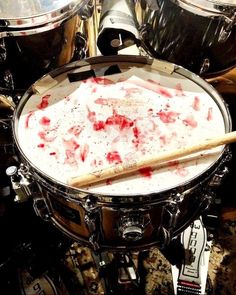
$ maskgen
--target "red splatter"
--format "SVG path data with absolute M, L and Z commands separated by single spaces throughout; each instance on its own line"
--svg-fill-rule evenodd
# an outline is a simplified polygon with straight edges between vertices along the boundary
M 177 167 L 176 174 L 182 177 L 184 177 L 188 175 L 188 170 L 186 168 L 182 167 Z
M 138 127 L 134 127 L 133 130 L 133 132 L 135 139 L 132 140 L 132 142 L 137 149 L 140 143 L 140 138 L 139 138 L 141 133 Z
M 159 138 L 162 145 L 163 146 L 167 144 L 170 144 L 172 139 L 176 137 L 177 136 L 176 132 L 172 132 L 170 136 L 166 136 L 165 134 L 160 136 Z
M 146 167 L 139 169 L 139 173 L 143 176 L 149 178 L 151 178 L 152 174 L 152 170 L 153 171 L 151 167 Z
M 152 84 L 159 86 L 160 86 L 160 82 L 157 82 L 151 79 L 148 79 L 146 80 Z
M 160 119 L 163 123 L 174 123 L 179 114 L 175 112 L 169 111 L 161 111 L 156 114 L 159 115 Z
M 97 104 L 104 105 L 108 105 L 108 99 L 104 98 L 99 98 L 95 100 L 96 105 Z
M 182 86 L 179 82 L 177 85 L 176 83 L 175 90 L 175 95 L 178 96 L 185 96 L 184 92 L 183 91 Z
M 71 139 L 67 140 L 63 139 L 63 143 L 65 148 L 66 148 L 66 150 L 74 151 L 80 147 L 80 145 L 73 139 Z
M 16 21 L 17 25 L 22 25 L 23 23 L 24 22 L 20 19 L 19 19 Z
M 52 96 L 48 94 L 49 95 L 44 95 L 41 99 L 41 103 L 38 105 L 37 106 L 38 109 L 45 109 L 49 104 L 49 98 Z
M 168 90 L 160 86 L 160 83 L 154 81 L 150 79 L 146 80 L 148 81 L 138 80 L 130 80 L 129 82 L 134 84 L 138 86 L 154 92 L 159 94 L 167 98 L 172 98 L 173 96 Z
M 56 154 L 56 152 L 50 152 L 49 155 L 51 156 L 55 156 Z
M 115 110 L 114 111 L 112 116 L 107 118 L 106 123 L 108 125 L 115 125 L 119 126 L 120 130 L 123 130 L 124 128 L 128 128 L 133 126 L 133 121 L 130 119 L 122 115 L 117 114 Z
M 39 137 L 46 142 L 51 142 L 55 140 L 56 136 L 50 133 L 50 131 L 40 131 L 38 134 Z
M 112 185 L 112 179 L 107 179 L 106 181 L 106 185 Z
M 106 158 L 110 165 L 111 164 L 113 163 L 114 164 L 122 163 L 121 157 L 120 156 L 118 152 L 119 151 L 112 151 L 114 152 L 109 152 L 106 157 Z
M 39 123 L 44 126 L 49 126 L 51 121 L 48 117 L 44 116 L 40 119 Z
M 195 111 L 199 111 L 200 109 L 200 100 L 198 96 L 195 96 L 194 98 L 193 105 L 192 106 Z
M 166 164 L 170 167 L 173 168 L 177 168 L 179 164 L 179 161 L 177 160 L 172 160 L 174 161 L 170 161 Z
M 168 166 L 171 168 L 175 169 L 175 174 L 177 174 L 179 176 L 184 177 L 188 174 L 188 170 L 185 168 L 180 166 L 180 164 L 178 160 L 176 160 L 168 162 Z
M 127 80 L 128 79 L 124 77 L 120 77 L 118 80 L 118 82 L 123 82 Z
M 104 130 L 106 125 L 107 124 L 103 121 L 96 121 L 95 123 L 94 121 L 93 128 L 96 132 L 97 131 Z
M 93 81 L 98 84 L 103 85 L 108 85 L 116 83 L 111 80 L 107 78 L 103 77 L 96 77 L 91 79 L 93 80 Z
M 27 116 L 25 122 L 25 128 L 28 128 L 29 127 L 29 123 L 30 117 L 35 113 L 32 111 L 30 111 Z
M 183 123 L 187 126 L 189 126 L 193 128 L 196 128 L 198 124 L 197 125 L 197 121 L 192 117 L 194 116 L 191 116 L 183 120 Z
M 71 150 L 66 150 L 65 153 L 66 156 L 65 163 L 71 165 L 77 165 L 77 163 L 75 157 L 75 152 Z
M 125 93 L 125 97 L 129 97 L 135 93 L 139 93 L 141 91 L 139 89 L 135 88 L 124 88 Z
M 133 133 L 135 138 L 139 138 L 140 132 L 141 131 L 137 128 L 139 127 L 133 127 Z
M 172 98 L 173 96 L 168 90 L 162 87 L 160 87 L 160 83 L 158 82 L 153 81 L 155 80 L 149 79 L 147 81 L 157 86 L 155 89 L 155 92 L 162 95 L 163 96 L 167 97 L 168 98 Z
M 80 153 L 80 157 L 83 162 L 86 160 L 89 150 L 89 146 L 90 145 L 86 144 L 82 147 L 81 146 Z
M 78 136 L 82 131 L 82 127 L 79 126 L 79 125 L 76 125 L 72 126 L 72 127 L 68 129 L 68 133 L 73 134 L 73 135 Z
M 213 110 L 211 106 L 210 108 L 208 108 L 207 120 L 209 121 L 213 119 Z
M 167 141 L 166 135 L 161 135 L 159 138 L 161 142 L 162 145 L 166 145 Z
M 118 103 L 119 101 L 119 99 L 111 98 L 99 98 L 95 100 L 96 105 L 97 104 L 104 105 L 113 105 Z
M 93 123 L 94 122 L 96 121 L 96 113 L 92 111 L 91 112 L 87 106 L 88 113 L 87 117 L 89 121 Z
M 92 163 L 91 161 L 91 166 L 94 167 L 98 167 L 103 165 L 103 161 L 101 160 L 93 159 Z
M 45 144 L 41 143 L 36 146 L 39 148 L 44 148 L 45 146 Z

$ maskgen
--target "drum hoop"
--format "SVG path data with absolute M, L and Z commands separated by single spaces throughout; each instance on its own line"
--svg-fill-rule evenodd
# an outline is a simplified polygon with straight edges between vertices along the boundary
M 213 6 L 211 7 L 201 6 L 201 5 L 189 2 L 190 1 L 182 0 L 178 0 L 175 2 L 174 0 L 174 3 L 176 3 L 181 7 L 195 14 L 207 17 L 222 17 L 228 19 L 229 21 L 231 20 L 232 10 L 232 6 L 236 7 L 236 5 L 231 5 L 225 4 L 227 5 L 221 4 L 219 5 L 212 1 L 210 2 L 209 0 L 208 4 L 209 3 Z
M 87 4 L 89 0 L 85 0 L 82 2 L 76 4 L 75 0 L 69 4 L 57 10 L 51 11 L 47 13 L 33 16 L 28 18 L 24 17 L 14 18 L 9 18 L 1 21 L 6 24 L 1 24 L 0 28 L 2 32 L 1 31 L 0 37 L 5 37 L 14 35 L 29 35 L 35 32 L 39 32 L 51 29 L 51 28 L 56 27 L 62 22 L 70 17 L 76 15 L 74 14 L 79 13 L 83 6 Z M 42 28 L 44 26 L 47 28 Z
M 103 194 L 76 188 L 68 186 L 46 175 L 32 163 L 27 158 L 27 157 L 22 150 L 17 139 L 17 124 L 22 110 L 25 104 L 34 92 L 32 85 L 22 97 L 14 113 L 13 120 L 13 137 L 20 157 L 28 168 L 36 180 L 54 193 L 60 194 L 64 197 L 67 196 L 73 199 L 84 201 L 89 196 L 94 196 L 102 203 L 124 203 L 149 201 L 157 198 L 157 194 L 160 198 L 163 197 L 170 196 L 170 194 L 183 192 L 192 187 L 200 181 L 200 185 L 215 172 L 222 160 L 223 156 L 226 152 L 227 146 L 222 147 L 221 155 L 204 171 L 199 175 L 182 183 L 177 186 L 168 188 L 166 190 L 149 192 L 144 194 L 136 195 L 115 195 Z M 38 80 L 39 81 L 48 75 L 53 78 L 68 71 L 78 69 L 88 65 L 93 66 L 106 63 L 110 65 L 115 64 L 118 62 L 127 64 L 127 61 L 130 66 L 139 64 L 150 65 L 155 68 L 155 60 L 141 56 L 133 56 L 132 60 L 130 59 L 130 55 L 124 56 L 120 55 L 118 56 L 92 57 L 78 62 L 76 61 L 61 67 L 52 71 Z M 175 73 L 177 73 L 189 79 L 200 86 L 210 95 L 215 98 L 215 102 L 221 110 L 225 125 L 226 132 L 230 132 L 232 128 L 232 124 L 229 110 L 225 102 L 217 91 L 208 83 L 199 76 L 182 67 L 169 62 L 163 61 L 162 64 L 166 64 L 166 67 L 163 66 L 162 70 L 173 68 Z M 53 188 L 49 188 L 51 184 Z

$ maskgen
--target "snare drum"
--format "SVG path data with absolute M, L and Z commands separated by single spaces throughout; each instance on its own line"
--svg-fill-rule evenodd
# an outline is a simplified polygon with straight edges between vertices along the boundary
M 236 2 L 232 0 L 197 0 L 180 0 L 176 1 L 170 0 L 147 0 L 145 1 L 139 0 L 136 5 L 137 17 L 141 26 L 141 38 L 143 42 L 143 47 L 151 56 L 163 59 L 180 65 L 194 72 L 205 76 L 223 72 L 236 65 L 236 26 L 235 22 Z
M 76 33 L 81 31 L 81 19 L 88 4 L 89 0 L 76 0 L 46 1 L 42 0 L 36 1 L 17 1 L 3 1 L 0 5 L 0 70 L 1 68 L 0 83 L 1 87 L 9 89 L 27 89 L 29 86 L 43 75 L 51 70 L 70 62 L 74 54 Z
M 23 165 L 16 173 L 32 179 L 31 188 L 36 213 L 45 219 L 49 220 L 65 233 L 81 243 L 97 249 L 138 249 L 156 245 L 165 245 L 191 223 L 211 202 L 213 185 L 218 186 L 229 157 L 227 146 L 223 146 L 179 160 L 173 161 L 154 167 L 148 167 L 125 177 L 121 177 L 78 188 L 68 185 L 68 179 L 108 167 L 134 160 L 141 157 L 194 144 L 204 139 L 223 134 L 231 130 L 231 119 L 226 105 L 214 88 L 198 76 L 171 63 L 150 60 L 139 56 L 111 56 L 92 58 L 79 62 L 75 62 L 54 71 L 36 82 L 23 96 L 17 107 L 14 118 L 14 139 Z

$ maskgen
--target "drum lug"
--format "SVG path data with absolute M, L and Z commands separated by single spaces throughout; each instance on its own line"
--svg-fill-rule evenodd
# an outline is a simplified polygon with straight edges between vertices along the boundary
M 169 244 L 171 240 L 172 234 L 172 232 L 175 227 L 177 223 L 178 217 L 180 212 L 179 208 L 179 204 L 182 200 L 184 196 L 182 194 L 178 193 L 176 195 L 175 193 L 171 199 L 174 200 L 166 204 L 163 209 L 162 214 L 162 224 L 160 228 L 159 229 L 158 235 L 162 237 L 161 248 L 163 248 Z
M 225 42 L 229 37 L 236 22 L 236 12 L 234 12 L 232 18 L 227 17 L 225 20 L 225 24 L 222 28 L 219 35 L 218 40 L 221 43 Z
M 223 167 L 217 171 L 211 180 L 209 184 L 212 187 L 219 187 L 223 182 L 227 175 L 228 175 L 229 171 L 228 167 L 225 166 Z
M 211 187 L 219 187 L 221 185 L 228 174 L 229 173 L 229 169 L 227 165 L 231 160 L 232 158 L 232 152 L 229 150 L 228 150 L 225 157 L 222 161 L 221 164 L 215 173 L 212 179 L 210 180 L 209 185 Z
M 87 197 L 84 206 L 84 208 L 86 212 L 84 219 L 87 227 L 90 233 L 90 236 L 89 241 L 94 251 L 98 251 L 100 249 L 99 240 L 99 228 L 98 228 L 100 224 L 99 219 L 100 221 L 99 208 L 96 202 L 97 202 L 96 198 L 91 197 L 93 196 L 88 196 L 90 197 Z
M 44 220 L 47 221 L 49 221 L 50 217 L 51 213 L 50 215 L 49 207 L 48 207 L 45 199 L 41 197 L 37 197 L 33 199 L 33 207 L 36 214 L 38 216 Z
M 15 166 L 11 166 L 6 169 L 6 174 L 10 177 L 12 185 L 12 187 L 16 194 L 15 199 L 15 201 L 20 203 L 23 202 L 27 201 L 32 194 L 31 193 L 31 186 L 32 182 L 28 168 L 21 164 L 19 169 Z

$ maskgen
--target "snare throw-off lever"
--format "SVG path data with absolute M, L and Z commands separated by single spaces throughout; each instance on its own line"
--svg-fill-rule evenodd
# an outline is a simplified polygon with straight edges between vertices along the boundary
M 27 168 L 23 165 L 21 164 L 19 168 L 15 166 L 11 166 L 6 169 L 6 175 L 10 177 L 12 185 L 13 190 L 15 191 L 16 195 L 14 200 L 19 203 L 27 201 L 28 199 L 31 195 L 30 184 L 31 184 L 30 175 Z

